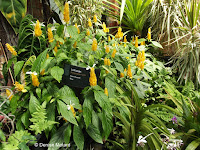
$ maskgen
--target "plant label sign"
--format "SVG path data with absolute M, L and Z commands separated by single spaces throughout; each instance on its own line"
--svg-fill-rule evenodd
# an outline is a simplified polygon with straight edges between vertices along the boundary
M 62 83 L 69 86 L 74 87 L 83 88 L 90 85 L 89 82 L 90 72 L 90 68 L 89 70 L 85 70 L 87 69 L 85 68 L 80 67 L 67 64 L 65 64 L 64 69 L 64 73 L 62 79 Z M 97 81 L 98 81 L 100 74 L 100 69 L 95 69 L 95 73 L 97 77 Z

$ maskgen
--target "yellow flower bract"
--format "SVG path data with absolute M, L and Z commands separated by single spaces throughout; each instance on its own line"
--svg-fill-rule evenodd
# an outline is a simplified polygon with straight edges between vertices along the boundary
M 49 43 L 52 43 L 54 41 L 53 36 L 53 34 L 51 28 L 48 28 L 48 37 Z
M 37 86 L 38 88 L 40 83 L 37 76 L 38 75 L 36 75 L 32 73 L 31 75 L 32 79 L 32 85 L 36 87 Z
M 90 70 L 90 79 L 89 77 L 90 86 L 96 86 L 97 84 L 97 78 L 95 73 L 95 69 L 92 67 Z
M 130 63 L 128 66 L 127 76 L 131 78 L 132 78 L 132 73 Z
M 104 90 L 104 92 L 108 97 L 108 89 L 106 87 Z
M 136 60 L 135 65 L 142 69 L 144 69 L 145 53 L 143 50 L 142 52 L 140 51 L 137 57 L 137 62 Z
M 92 23 L 90 17 L 88 20 L 88 26 L 91 27 L 92 27 Z
M 65 4 L 63 16 L 64 16 L 64 21 L 68 24 L 70 19 L 69 8 L 69 3 L 66 2 Z
M 15 90 L 16 88 L 19 92 L 20 91 L 24 93 L 28 91 L 25 89 L 24 90 L 24 86 L 18 82 L 16 81 L 14 85 L 15 86 Z
M 16 56 L 17 54 L 17 52 L 15 50 L 10 44 L 6 43 L 6 46 L 8 50 L 12 53 L 12 55 Z
M 92 50 L 95 51 L 97 50 L 97 41 L 95 37 L 93 40 L 92 46 Z
M 34 30 L 34 35 L 37 37 L 41 36 L 42 34 L 41 26 L 39 20 L 37 20 L 36 23 Z
M 97 15 L 94 15 L 93 20 L 95 24 L 97 21 Z

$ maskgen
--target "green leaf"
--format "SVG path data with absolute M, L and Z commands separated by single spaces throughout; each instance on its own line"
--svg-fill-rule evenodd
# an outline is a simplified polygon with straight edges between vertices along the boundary
M 95 97 L 87 94 L 85 97 L 83 105 L 83 116 L 86 126 L 87 129 L 90 123 L 91 123 L 92 115 L 93 106 L 92 105 L 92 101 L 94 98 Z
M 15 77 L 18 75 L 22 68 L 24 64 L 24 61 L 18 61 L 14 66 L 14 71 Z
M 0 10 L 4 16 L 8 21 L 13 28 L 16 33 L 18 32 L 18 30 L 20 23 L 22 19 L 25 15 L 27 10 L 27 0 L 0 0 Z
M 60 146 L 58 146 L 64 143 L 64 138 L 67 127 L 65 123 L 64 125 L 57 130 L 57 132 L 55 132 L 55 133 L 52 137 L 49 143 L 50 144 L 55 146 L 49 147 L 48 146 L 48 150 L 55 150 L 59 149 Z
M 70 141 L 71 133 L 72 132 L 71 125 L 72 124 L 68 124 L 66 131 L 65 129 L 64 137 L 64 141 L 67 145 Z
M 41 98 L 41 89 L 39 88 L 37 88 L 36 91 L 37 96 L 40 98 Z
M 111 98 L 115 98 L 116 84 L 115 80 L 114 80 L 112 75 L 107 75 L 105 78 L 105 86 L 108 90 L 108 97 Z
M 23 114 L 21 118 L 22 123 L 24 124 L 25 128 L 29 128 L 28 127 L 30 124 L 29 117 L 30 119 L 30 114 L 28 110 L 24 113 Z
M 68 110 L 68 106 L 63 102 L 59 100 L 57 101 L 58 103 L 59 109 L 61 113 L 61 114 L 65 119 L 73 124 L 78 125 L 76 120 L 75 117 L 74 117 L 72 112 L 70 108 L 70 110 Z
M 56 66 L 52 68 L 51 70 L 51 74 L 60 84 L 61 79 L 62 81 L 62 76 L 64 73 L 64 69 L 61 68 L 57 66 Z
M 31 93 L 29 104 L 29 110 L 31 114 L 32 114 L 38 110 L 36 109 L 39 105 L 40 107 L 40 104 L 37 98 L 32 94 Z
M 186 150 L 195 150 L 200 144 L 200 138 L 199 138 L 195 140 L 190 143 L 186 148 Z
M 57 29 L 56 32 L 58 36 L 62 36 L 64 29 L 64 25 L 60 25 Z
M 29 150 L 29 148 L 26 144 L 26 142 L 22 142 L 17 146 L 21 149 L 19 150 Z
M 100 132 L 97 128 L 98 127 L 96 127 L 92 124 L 90 124 L 86 130 L 88 134 L 89 134 L 92 139 L 98 143 L 104 144 L 103 143 L 102 138 Z
M 11 111 L 13 114 L 16 110 L 18 106 L 18 103 L 17 103 L 20 97 L 19 95 L 14 95 L 11 101 L 10 102 Z
M 79 35 L 78 32 L 77 28 L 74 26 L 67 26 L 67 31 L 69 34 L 73 39 L 77 39 Z
M 57 57 L 56 55 L 57 59 L 57 62 L 58 64 L 64 60 L 69 59 L 65 53 L 60 53 Z
M 114 62 L 115 65 L 117 70 L 123 73 L 124 72 L 124 68 L 123 67 L 120 63 L 116 62 Z
M 31 71 L 34 72 L 35 70 L 38 74 L 40 71 L 41 65 L 42 63 L 46 58 L 47 53 L 48 49 L 47 49 L 41 53 L 36 59 L 33 64 Z
M 65 85 L 66 86 L 62 87 L 58 92 L 59 94 L 59 99 L 62 99 L 66 104 L 70 105 L 70 103 L 75 105 L 72 106 L 77 109 L 81 109 L 81 105 L 79 104 L 79 100 L 76 96 L 73 90 L 69 87 Z
M 152 41 L 152 43 L 155 47 L 162 48 L 163 49 L 162 45 L 159 43 L 155 41 Z
M 102 113 L 103 111 L 102 116 L 102 124 L 105 136 L 105 139 L 107 139 L 111 132 L 113 128 L 112 116 L 111 112 L 110 112 L 103 110 Z
M 80 127 L 81 126 L 76 126 L 75 124 L 73 132 L 73 138 L 75 143 L 80 150 L 83 150 L 84 146 L 84 136 Z
M 0 128 L 0 139 L 5 142 L 6 140 L 6 138 L 2 130 Z

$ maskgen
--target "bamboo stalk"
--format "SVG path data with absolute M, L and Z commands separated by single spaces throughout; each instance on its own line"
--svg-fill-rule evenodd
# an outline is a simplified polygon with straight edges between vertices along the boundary
M 8 65 L 8 61 L 5 51 L 1 42 L 1 38 L 0 40 L 0 49 L 2 49 L 5 60 Z M 9 71 L 8 69 L 11 79 L 11 80 L 14 85 L 14 79 L 10 69 L 9 67 Z

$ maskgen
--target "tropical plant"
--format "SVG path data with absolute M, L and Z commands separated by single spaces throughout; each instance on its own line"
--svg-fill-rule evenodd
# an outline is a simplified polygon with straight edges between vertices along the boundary
M 182 115 L 182 117 L 176 117 L 173 119 L 175 124 L 177 124 L 178 125 L 173 127 L 176 128 L 177 133 L 173 135 L 176 137 L 180 137 L 181 135 L 184 144 L 183 148 L 187 150 L 191 150 L 190 149 L 194 150 L 199 148 L 200 144 L 200 135 L 199 120 L 200 106 L 198 101 L 196 101 L 196 98 L 199 97 L 199 92 L 194 90 L 190 89 L 191 94 L 185 93 L 187 88 L 189 88 L 192 86 L 194 87 L 193 83 L 191 82 L 183 87 L 181 92 L 179 92 L 173 84 L 169 84 L 169 83 L 165 81 L 165 88 L 164 88 L 167 94 L 165 96 L 163 95 L 166 100 L 170 100 L 175 104 L 176 110 L 180 112 Z
M 106 4 L 106 8 L 107 12 L 105 14 L 119 21 L 122 26 L 125 26 L 122 28 L 129 30 L 131 30 L 134 34 L 139 35 L 141 35 L 146 19 L 147 21 L 148 15 L 148 9 L 150 5 L 150 3 L 154 0 L 124 0 L 120 1 L 116 0 L 117 4 L 111 2 L 107 0 L 103 0 Z M 118 13 L 114 13 L 112 12 L 117 10 L 115 8 L 119 9 L 120 10 L 120 14 Z M 113 6 L 115 7 L 112 7 Z
M 95 15 L 95 14 L 101 18 L 100 16 L 104 9 L 102 2 L 102 0 L 72 0 L 74 1 L 68 0 L 70 10 L 72 10 L 70 13 L 70 23 L 73 24 L 78 23 L 76 24 L 80 25 L 80 29 L 82 29 L 88 27 L 88 20 L 89 18 L 93 19 L 90 17 Z M 50 3 L 50 5 L 51 9 L 57 13 L 61 21 L 63 20 L 63 16 L 64 6 L 65 0 L 51 0 Z
M 22 17 L 25 17 L 27 9 L 27 0 L 0 0 L 0 10 L 4 16 L 8 21 L 13 28 L 16 33 L 18 33 L 18 28 L 22 19 L 24 18 Z
M 198 87 L 199 81 L 199 49 L 200 39 L 199 30 L 200 32 L 199 24 L 199 20 L 200 2 L 195 1 L 197 0 L 193 0 L 191 1 L 184 1 L 184 7 L 181 7 L 181 5 L 179 5 L 179 10 L 181 14 L 181 20 L 183 25 L 181 26 L 177 26 L 177 31 L 178 29 L 180 33 L 181 31 L 181 35 L 176 37 L 175 41 L 177 41 L 181 42 L 180 47 L 177 52 L 174 56 L 173 58 L 175 61 L 173 68 L 178 68 L 179 76 L 178 80 L 182 83 L 183 82 L 187 83 L 190 80 L 194 82 L 196 87 Z

